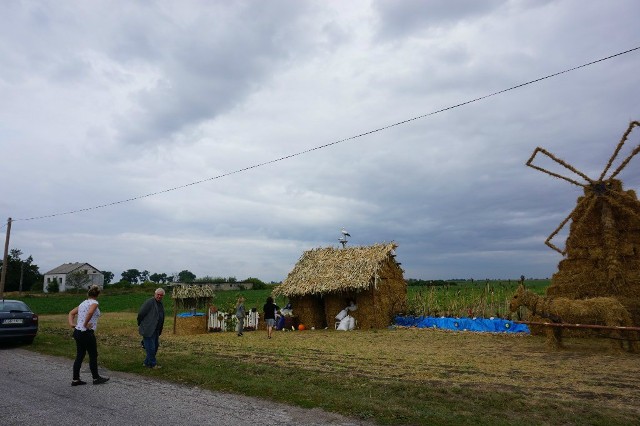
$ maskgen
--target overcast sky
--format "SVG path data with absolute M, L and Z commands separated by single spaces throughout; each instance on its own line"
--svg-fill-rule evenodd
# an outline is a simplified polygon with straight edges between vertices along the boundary
M 12 217 L 10 247 L 32 256 L 42 274 L 66 262 L 86 262 L 116 275 L 129 268 L 171 274 L 187 269 L 199 276 L 256 277 L 268 282 L 283 280 L 306 249 L 338 245 L 343 226 L 351 235 L 348 246 L 394 241 L 407 279 L 551 277 L 562 257 L 543 242 L 571 211 L 583 189 L 524 166 L 537 145 L 597 179 L 631 120 L 640 120 L 640 49 L 457 108 L 450 107 L 640 46 L 640 2 L 635 0 L 515 1 L 494 0 L 364 1 L 0 1 L 0 142 L 2 163 L 1 236 L 6 233 L 6 219 Z M 620 175 L 627 189 L 640 189 L 640 158 L 635 158 Z M 640 143 L 639 128 L 631 136 L 620 158 Z M 354 137 L 420 116 L 425 117 L 358 137 Z M 553 241 L 563 248 L 566 232 Z

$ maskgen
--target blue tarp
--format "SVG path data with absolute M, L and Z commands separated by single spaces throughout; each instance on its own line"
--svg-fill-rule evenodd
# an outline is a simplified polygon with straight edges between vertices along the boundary
M 177 317 L 188 317 L 199 316 L 203 316 L 206 314 L 204 313 L 196 312 L 195 314 L 191 312 L 183 312 L 185 313 L 181 313 L 177 314 Z
M 395 318 L 395 325 L 401 326 L 423 328 L 434 328 L 464 331 L 489 332 L 498 333 L 530 333 L 529 327 L 525 324 L 516 323 L 512 321 L 501 319 L 469 318 L 428 317 L 421 316 L 419 317 L 401 317 L 399 316 Z

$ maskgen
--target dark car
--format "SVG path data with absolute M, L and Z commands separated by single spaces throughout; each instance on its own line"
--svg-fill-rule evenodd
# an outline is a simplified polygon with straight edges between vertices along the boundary
M 22 301 L 14 300 L 0 300 L 0 342 L 17 341 L 22 341 L 28 343 L 32 343 L 38 331 L 38 315 L 32 312 L 28 305 Z

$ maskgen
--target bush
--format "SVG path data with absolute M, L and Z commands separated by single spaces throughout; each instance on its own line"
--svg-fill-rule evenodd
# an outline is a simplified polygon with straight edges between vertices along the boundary
M 53 280 L 47 284 L 47 292 L 50 293 L 59 293 L 60 289 L 60 288 L 59 284 L 57 280 Z
M 112 284 L 109 284 L 107 287 L 110 289 L 128 289 L 132 288 L 132 284 L 129 281 L 123 280 L 120 281 Z
M 253 285 L 253 289 L 256 290 L 261 290 L 266 288 L 266 284 L 264 282 L 257 278 L 249 277 L 243 282 L 252 283 Z

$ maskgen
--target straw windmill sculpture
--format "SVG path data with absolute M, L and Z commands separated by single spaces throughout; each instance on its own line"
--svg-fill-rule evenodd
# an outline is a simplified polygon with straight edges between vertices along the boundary
M 617 156 L 635 127 L 640 126 L 640 122 L 632 121 L 625 132 L 604 169 L 597 180 L 592 179 L 547 151 L 539 147 L 534 150 L 526 165 L 547 174 L 567 181 L 584 189 L 584 195 L 578 198 L 577 205 L 572 211 L 548 237 L 544 243 L 564 256 L 558 266 L 558 272 L 553 275 L 551 284 L 547 290 L 547 295 L 579 299 L 588 297 L 611 296 L 619 298 L 632 314 L 636 325 L 640 324 L 640 204 L 633 190 L 623 190 L 622 181 L 615 178 L 640 151 L 640 145 L 634 148 L 615 170 L 607 176 Z M 585 184 L 532 164 L 538 153 L 543 154 L 558 164 L 584 179 Z M 564 250 L 560 249 L 550 241 L 562 230 L 569 220 L 572 221 Z

